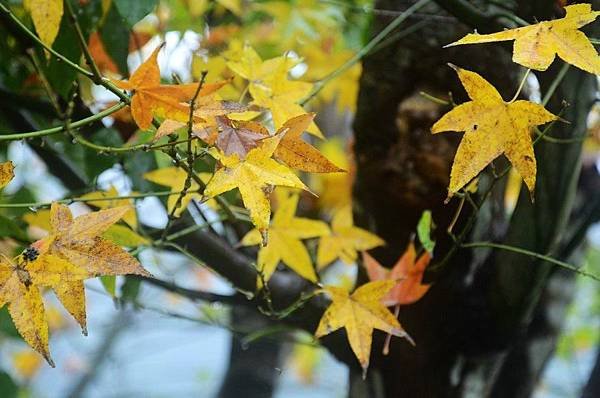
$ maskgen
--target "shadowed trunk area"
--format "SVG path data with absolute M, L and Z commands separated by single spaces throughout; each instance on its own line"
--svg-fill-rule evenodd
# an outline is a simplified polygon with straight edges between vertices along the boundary
M 441 48 L 476 28 L 479 32 L 496 31 L 494 15 L 498 10 L 484 2 L 476 2 L 438 1 L 422 11 L 432 19 L 417 31 L 365 58 L 357 116 L 354 124 L 357 176 L 354 190 L 356 219 L 386 240 L 387 246 L 372 252 L 384 264 L 391 265 L 404 250 L 424 209 L 433 210 L 437 243 L 433 265 L 444 257 L 454 244 L 446 231 L 460 201 L 456 199 L 445 205 L 450 168 L 461 135 L 449 133 L 431 136 L 430 127 L 449 108 L 424 97 L 422 92 L 445 100 L 450 91 L 456 104 L 465 101 L 466 95 L 448 62 L 479 73 L 494 85 L 508 102 L 513 95 L 525 70 L 511 62 L 512 43 Z M 400 321 L 417 342 L 416 348 L 401 340 L 393 341 L 390 355 L 384 358 L 380 353 L 384 336 L 376 332 L 369 376 L 363 383 L 357 368 L 352 371 L 350 396 L 355 397 L 379 396 L 460 397 L 472 396 L 525 397 L 530 395 L 548 358 L 553 351 L 566 307 L 573 294 L 572 274 L 553 273 L 549 264 L 511 253 L 478 249 L 461 249 L 442 267 L 425 276 L 435 284 L 421 302 L 401 308 Z M 581 145 L 580 141 L 560 145 L 542 141 L 536 147 L 538 174 L 535 203 L 523 190 L 511 220 L 505 215 L 502 181 L 496 185 L 490 198 L 481 209 L 468 241 L 495 241 L 566 259 L 577 245 L 564 250 L 563 243 L 567 241 L 566 225 L 578 222 L 572 211 L 580 168 Z M 595 77 L 571 67 L 547 107 L 571 122 L 558 124 L 550 131 L 553 137 L 566 138 L 583 137 L 586 133 L 586 121 L 596 90 Z M 522 1 L 515 13 L 530 22 L 562 16 L 553 1 Z M 558 60 L 548 72 L 536 74 L 543 96 L 560 73 L 563 63 Z M 414 2 L 379 0 L 376 5 L 377 9 L 404 10 Z M 474 210 L 466 203 L 453 230 L 457 236 Z M 380 15 L 375 19 L 374 35 L 391 21 L 390 16 Z M 491 181 L 490 167 L 479 180 L 480 194 Z M 501 157 L 495 163 L 497 169 L 503 170 L 507 162 Z

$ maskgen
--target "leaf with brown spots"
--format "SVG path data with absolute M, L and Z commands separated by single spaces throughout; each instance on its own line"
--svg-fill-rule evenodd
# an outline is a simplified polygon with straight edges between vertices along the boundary
M 24 254 L 12 260 L 4 256 L 0 258 L 0 306 L 7 305 L 9 313 L 18 332 L 29 345 L 46 359 L 50 365 L 54 366 L 49 350 L 48 341 L 48 326 L 41 294 L 40 287 L 45 286 L 54 287 L 62 284 L 80 282 L 90 276 L 88 272 L 71 264 L 67 261 L 57 256 L 50 254 L 38 256 L 38 252 L 31 248 L 26 250 Z
M 566 15 L 562 18 L 551 21 L 546 21 L 523 27 L 490 34 L 469 34 L 459 40 L 447 46 L 505 41 L 514 40 L 513 61 L 528 68 L 544 71 L 551 65 L 557 55 L 566 62 L 590 73 L 600 75 L 600 57 L 593 45 L 580 28 L 594 21 L 600 15 L 599 11 L 592 11 L 592 4 L 576 4 L 565 7 Z
M 306 172 L 317 173 L 322 173 L 343 172 L 345 171 L 334 164 L 329 160 L 316 148 L 302 140 L 301 136 L 308 128 L 314 120 L 315 114 L 311 113 L 297 116 L 287 120 L 279 130 L 277 134 L 284 134 L 280 144 L 276 150 L 274 156 L 292 168 Z
M 413 342 L 393 314 L 382 304 L 381 300 L 393 287 L 396 282 L 387 280 L 371 282 L 359 287 L 351 294 L 347 291 L 338 287 L 328 286 L 322 290 L 330 296 L 332 302 L 323 315 L 315 334 L 318 339 L 341 328 L 345 327 L 350 345 L 361 365 L 364 377 L 368 368 L 372 342 L 372 334 L 374 329 L 378 329 L 398 337 L 404 337 Z
M 533 196 L 536 178 L 536 161 L 533 149 L 531 134 L 533 127 L 557 120 L 557 116 L 549 112 L 541 105 L 523 100 L 505 102 L 495 88 L 478 74 L 451 65 L 456 71 L 471 101 L 458 105 L 434 124 L 432 128 L 432 134 L 450 131 L 464 131 L 465 133 L 456 153 L 450 176 L 449 197 L 465 186 L 474 178 L 491 162 L 501 154 L 505 155 L 522 177 Z
M 32 247 L 39 251 L 42 255 L 52 255 L 63 259 L 74 266 L 86 272 L 89 277 L 131 274 L 146 276 L 151 275 L 142 268 L 138 261 L 125 250 L 100 236 L 114 224 L 124 217 L 130 210 L 130 206 L 124 206 L 107 209 L 82 215 L 73 219 L 70 209 L 64 205 L 53 203 L 51 209 L 51 225 L 52 229 L 47 237 L 33 244 Z M 84 333 L 86 333 L 86 322 L 85 299 L 83 284 L 81 280 L 69 280 L 50 285 L 53 289 L 65 307 L 81 325 Z
M 12 162 L 8 161 L 9 162 L 0 163 L 0 188 L 2 188 L 6 186 L 14 177 L 14 166 Z

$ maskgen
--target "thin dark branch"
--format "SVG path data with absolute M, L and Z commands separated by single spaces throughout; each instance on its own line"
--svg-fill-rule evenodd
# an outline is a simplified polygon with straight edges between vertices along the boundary
M 219 303 L 231 305 L 250 305 L 254 306 L 251 301 L 240 295 L 224 295 L 186 288 L 179 286 L 174 283 L 169 282 L 153 278 L 137 276 L 130 276 L 130 278 L 140 280 L 144 282 L 184 297 L 194 301 L 204 301 L 212 303 Z

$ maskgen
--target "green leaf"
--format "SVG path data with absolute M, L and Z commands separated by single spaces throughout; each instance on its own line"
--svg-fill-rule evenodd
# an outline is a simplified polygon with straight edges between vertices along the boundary
M 10 237 L 23 242 L 28 240 L 28 236 L 15 222 L 8 218 L 0 215 L 0 237 Z
M 158 0 L 112 0 L 116 6 L 119 13 L 128 26 L 132 27 L 139 21 L 152 12 L 157 7 Z
M 129 37 L 129 30 L 118 11 L 114 3 L 112 4 L 107 14 L 102 27 L 100 28 L 99 32 L 106 51 L 115 63 L 120 71 L 124 76 L 128 75 L 127 59 L 129 51 L 129 40 L 123 39 Z
M 435 241 L 431 237 L 432 228 L 434 227 L 432 219 L 431 211 L 427 210 L 423 212 L 423 213 L 418 223 L 417 228 L 417 232 L 419 240 L 426 251 L 432 254 L 435 246 Z
M 6 398 L 12 398 L 18 396 L 18 386 L 8 374 L 2 371 L 0 373 L 0 396 Z
M 140 292 L 141 282 L 139 279 L 134 279 L 130 277 L 125 277 L 125 281 L 121 287 L 121 299 L 124 301 L 135 301 Z
M 5 306 L 0 309 L 0 333 L 5 336 L 10 337 L 19 338 L 20 336 L 16 329 L 8 312 L 8 308 L 9 307 Z
M 69 93 L 71 89 L 78 71 L 76 71 L 55 57 L 51 57 L 46 72 L 47 79 L 56 92 L 65 100 L 69 100 Z M 82 52 L 76 34 L 66 17 L 61 20 L 60 30 L 53 44 L 53 49 L 75 63 L 79 63 Z M 45 55 L 42 51 L 39 59 L 44 59 Z
M 105 290 L 114 298 L 116 297 L 116 276 L 114 275 L 108 275 L 104 276 L 100 276 L 100 280 Z

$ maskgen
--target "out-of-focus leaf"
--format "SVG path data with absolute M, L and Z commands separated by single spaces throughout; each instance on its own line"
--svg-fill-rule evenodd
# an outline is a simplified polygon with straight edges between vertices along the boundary
M 105 275 L 107 276 L 102 276 L 101 275 L 100 280 L 104 288 L 113 298 L 116 297 L 116 276 L 114 275 Z
M 13 398 L 18 396 L 18 387 L 16 384 L 8 374 L 4 372 L 0 372 L 0 396 L 7 398 Z
M 112 0 L 124 21 L 131 27 L 153 11 L 157 7 L 158 0 Z
M 0 215 L 0 237 L 10 237 L 21 241 L 25 241 L 28 239 L 27 235 L 15 222 L 8 218 Z
M 45 74 L 49 82 L 53 88 L 63 99 L 67 100 L 69 92 L 75 79 L 77 72 L 61 61 L 54 57 L 51 57 Z M 66 17 L 61 22 L 59 33 L 54 42 L 53 48 L 58 52 L 73 62 L 78 63 L 81 56 L 81 50 L 77 40 L 77 36 Z
M 127 59 L 129 47 L 129 40 L 124 39 L 129 37 L 129 30 L 123 22 L 122 18 L 117 9 L 114 3 L 113 3 L 109 10 L 99 31 L 106 53 L 109 55 L 123 75 L 128 75 Z

